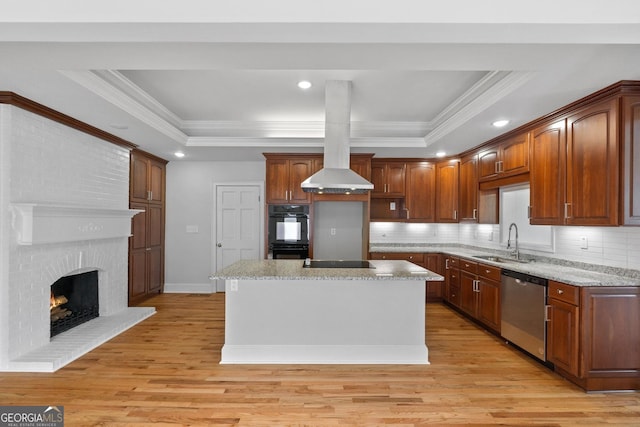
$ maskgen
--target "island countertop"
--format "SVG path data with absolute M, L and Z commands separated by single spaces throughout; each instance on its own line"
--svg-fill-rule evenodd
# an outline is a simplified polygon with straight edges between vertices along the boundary
M 280 260 L 241 260 L 213 274 L 209 279 L 233 279 L 284 280 L 399 280 L 443 281 L 445 277 L 407 261 L 389 260 L 369 260 L 373 268 L 303 268 L 304 260 Z

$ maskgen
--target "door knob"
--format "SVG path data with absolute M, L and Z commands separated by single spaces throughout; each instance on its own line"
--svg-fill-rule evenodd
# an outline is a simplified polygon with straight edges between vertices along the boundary
M 222 247 L 222 244 L 221 243 L 217 243 L 217 247 Z

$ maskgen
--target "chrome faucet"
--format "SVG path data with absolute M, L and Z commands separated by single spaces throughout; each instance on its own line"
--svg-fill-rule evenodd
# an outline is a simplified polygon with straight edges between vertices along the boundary
M 512 228 L 515 228 L 515 246 L 514 255 L 516 260 L 519 260 L 519 256 L 518 237 L 518 229 L 516 224 L 514 223 L 510 223 L 508 234 L 507 249 L 511 249 L 511 232 Z

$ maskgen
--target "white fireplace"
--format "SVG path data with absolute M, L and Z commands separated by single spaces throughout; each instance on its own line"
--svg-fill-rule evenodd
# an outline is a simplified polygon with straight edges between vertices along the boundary
M 131 224 L 130 217 L 138 212 L 128 209 L 129 173 L 129 152 L 127 148 L 118 146 L 12 106 L 0 104 L 0 371 L 53 372 L 153 314 L 155 310 L 150 307 L 128 307 L 128 238 Z M 99 317 L 50 338 L 50 299 L 51 285 L 63 276 L 91 270 L 98 270 Z

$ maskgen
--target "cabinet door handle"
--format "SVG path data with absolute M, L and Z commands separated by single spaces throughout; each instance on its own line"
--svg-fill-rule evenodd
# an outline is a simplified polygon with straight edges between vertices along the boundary
M 152 191 L 147 191 L 147 200 L 152 200 Z
M 494 165 L 494 173 L 497 174 L 499 173 L 499 162 L 495 162 Z
M 473 210 L 473 214 L 472 219 L 477 219 L 477 209 L 474 208 Z
M 454 210 L 453 213 L 453 217 L 456 221 L 458 218 L 458 214 L 457 210 Z
M 449 266 L 449 261 L 451 261 L 447 258 L 445 261 L 445 269 L 449 270 L 447 269 L 451 268 Z
M 564 217 L 565 219 L 570 218 L 569 214 L 570 215 L 569 211 L 571 206 L 571 203 L 565 203 L 564 206 Z
M 502 173 L 504 172 L 504 166 L 503 161 L 499 161 L 498 164 L 499 162 L 499 172 Z
M 151 248 L 149 247 L 144 250 L 148 251 L 151 251 Z
M 545 313 L 544 320 L 545 322 L 549 322 L 551 319 L 550 315 L 551 309 L 551 305 L 545 305 Z

